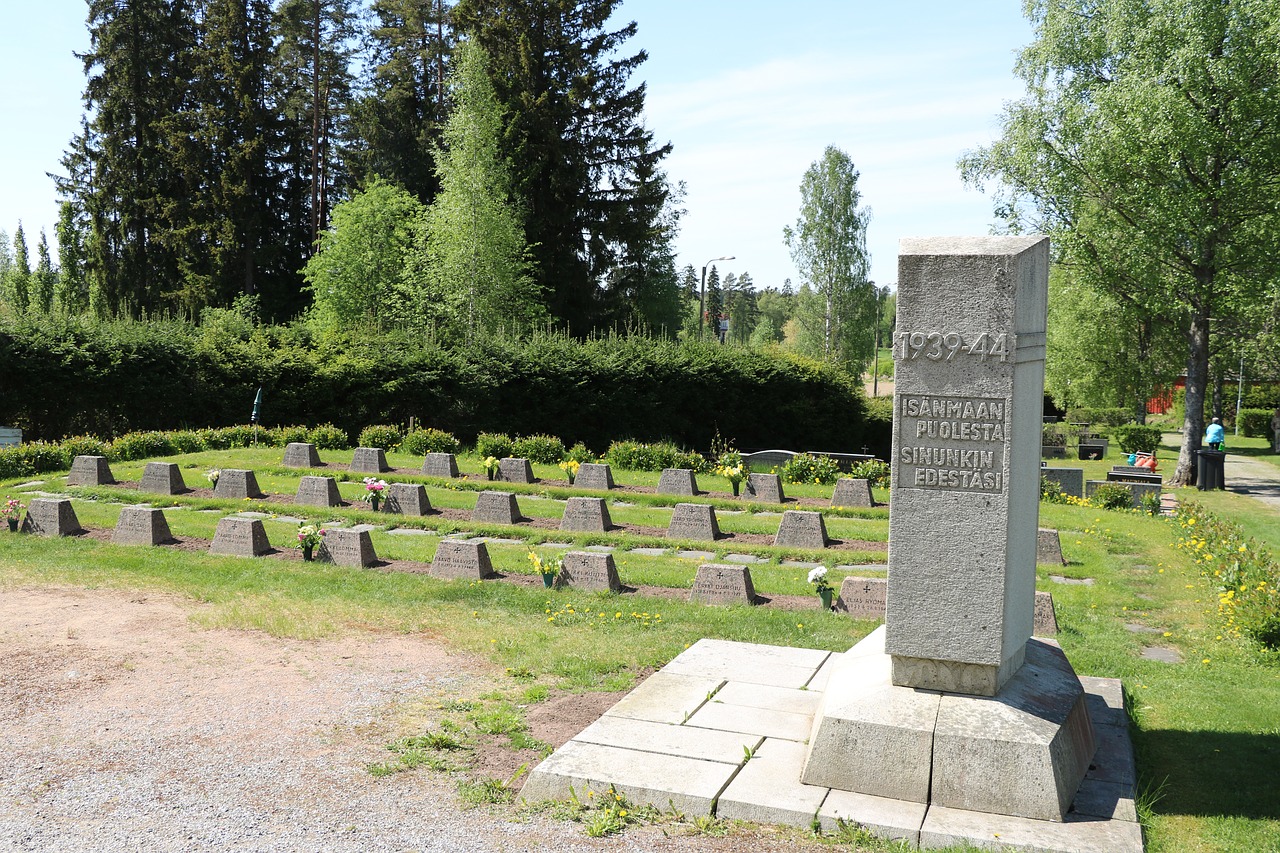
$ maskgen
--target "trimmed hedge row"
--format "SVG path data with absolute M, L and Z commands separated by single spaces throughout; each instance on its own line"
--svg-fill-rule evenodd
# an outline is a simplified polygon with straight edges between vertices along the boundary
M 350 437 L 371 424 L 407 424 L 411 418 L 471 443 L 480 432 L 558 436 L 567 444 L 584 443 L 598 453 L 621 434 L 643 442 L 669 440 L 688 448 L 708 448 L 717 433 L 743 448 L 819 448 L 889 454 L 888 420 L 870 417 L 859 383 L 843 372 L 800 357 L 697 342 L 682 343 L 638 337 L 608 337 L 580 342 L 549 333 L 526 340 L 489 339 L 470 346 L 447 346 L 397 335 L 316 337 L 302 325 L 261 327 L 227 321 L 199 327 L 176 321 L 98 323 L 77 318 L 23 317 L 0 323 L 0 422 L 21 427 L 30 441 L 84 433 L 112 436 L 129 432 L 247 423 L 258 386 L 264 389 L 262 424 L 333 422 Z

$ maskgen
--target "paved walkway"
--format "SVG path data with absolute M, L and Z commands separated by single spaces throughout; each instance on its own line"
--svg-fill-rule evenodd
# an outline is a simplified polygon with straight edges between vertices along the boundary
M 1262 502 L 1275 510 L 1280 511 L 1280 469 L 1273 465 L 1237 455 L 1232 454 L 1228 451 L 1224 464 L 1224 483 L 1228 491 L 1250 496 Z

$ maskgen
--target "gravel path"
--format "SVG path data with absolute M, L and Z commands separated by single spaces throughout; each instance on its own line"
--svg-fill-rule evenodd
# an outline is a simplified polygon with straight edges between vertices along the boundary
M 534 817 L 525 823 L 512 819 L 513 810 L 461 809 L 450 778 L 421 770 L 375 779 L 364 769 L 369 762 L 388 760 L 384 746 L 404 724 L 405 704 L 469 695 L 488 689 L 495 667 L 420 637 L 360 634 L 324 641 L 279 640 L 257 632 L 195 629 L 189 615 L 200 606 L 163 596 L 80 589 L 21 589 L 0 591 L 0 846 L 0 851 L 335 851 L 801 850 L 809 843 L 763 830 L 716 839 L 690 837 L 677 827 L 641 827 L 611 839 L 588 839 L 575 824 Z

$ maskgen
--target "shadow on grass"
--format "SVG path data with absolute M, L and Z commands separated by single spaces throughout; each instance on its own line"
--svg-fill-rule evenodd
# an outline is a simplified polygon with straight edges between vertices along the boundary
M 1280 820 L 1280 735 L 1197 730 L 1193 731 L 1159 729 L 1133 731 L 1140 785 L 1159 790 L 1160 795 L 1152 808 L 1156 813 L 1170 815 L 1220 816 Z

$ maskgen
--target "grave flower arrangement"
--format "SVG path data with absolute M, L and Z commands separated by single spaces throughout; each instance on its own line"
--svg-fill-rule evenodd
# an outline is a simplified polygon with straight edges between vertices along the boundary
M 373 511 L 376 512 L 384 491 L 387 487 L 387 483 L 383 480 L 372 477 L 367 477 L 362 481 L 366 490 L 366 499 L 371 505 Z
M 827 568 L 821 566 L 811 570 L 808 576 L 808 581 L 814 585 L 816 591 L 823 603 L 824 609 L 830 609 L 832 605 L 832 599 L 834 590 L 827 579 Z
M 569 484 L 573 484 L 575 480 L 581 464 L 578 460 L 572 459 L 568 459 L 559 463 L 558 467 L 566 473 Z
M 527 555 L 534 569 L 541 575 L 546 588 L 553 587 L 555 579 L 563 567 L 563 558 L 560 557 L 544 561 L 536 552 L 530 550 Z
M 300 524 L 297 532 L 298 546 L 303 552 L 303 560 L 312 561 L 314 550 L 322 541 L 327 531 L 310 524 Z
M 489 456 L 482 460 L 482 465 L 485 471 L 487 479 L 491 481 L 495 479 L 500 468 L 500 461 L 495 457 Z
M 220 469 L 211 469 L 206 474 L 207 479 L 212 487 L 215 487 L 220 477 Z
M 20 500 L 6 496 L 5 504 L 0 509 L 0 516 L 6 520 L 11 531 L 16 531 L 19 519 L 24 507 Z
M 734 495 L 738 496 L 740 485 L 748 476 L 748 472 L 740 454 L 737 450 L 724 453 L 719 457 L 715 473 L 729 480 Z

